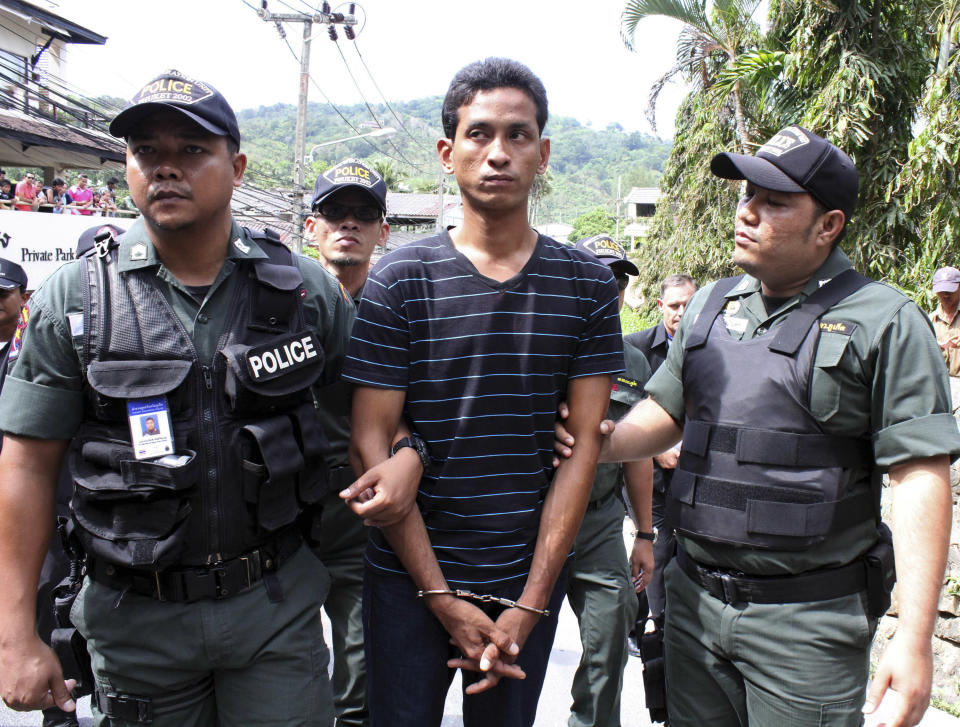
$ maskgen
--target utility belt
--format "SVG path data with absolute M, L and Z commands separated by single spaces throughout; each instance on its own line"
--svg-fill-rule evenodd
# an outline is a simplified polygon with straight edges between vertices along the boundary
M 303 536 L 294 526 L 278 532 L 270 541 L 238 557 L 206 566 L 167 569 L 162 571 L 143 571 L 125 567 L 99 559 L 90 558 L 87 565 L 88 575 L 96 582 L 121 591 L 128 591 L 163 601 L 187 603 L 205 599 L 221 600 L 233 596 L 275 573 L 303 544 Z
M 823 601 L 865 591 L 868 596 L 868 614 L 872 619 L 882 616 L 890 606 L 890 595 L 896 578 L 891 534 L 886 525 L 881 525 L 878 542 L 862 557 L 844 566 L 785 576 L 752 576 L 737 572 L 700 564 L 678 546 L 676 557 L 679 567 L 695 582 L 715 598 L 727 604 L 744 603 L 793 603 Z

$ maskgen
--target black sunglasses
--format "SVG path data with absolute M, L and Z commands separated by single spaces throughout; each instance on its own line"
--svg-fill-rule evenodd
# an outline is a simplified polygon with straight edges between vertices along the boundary
M 314 209 L 314 214 L 319 215 L 330 221 L 338 221 L 342 220 L 349 214 L 353 216 L 356 220 L 364 222 L 371 222 L 376 221 L 382 218 L 382 212 L 378 206 L 374 205 L 346 205 L 334 202 L 323 202 Z

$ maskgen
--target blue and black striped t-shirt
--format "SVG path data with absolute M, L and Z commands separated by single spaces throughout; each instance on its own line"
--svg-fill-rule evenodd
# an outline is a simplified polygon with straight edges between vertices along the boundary
M 435 552 L 448 583 L 457 587 L 494 587 L 528 575 L 545 493 L 551 481 L 555 413 L 571 378 L 624 371 L 617 287 L 608 266 L 585 254 L 541 235 L 529 261 L 518 275 L 501 283 L 481 275 L 444 233 L 387 253 L 374 267 L 365 286 L 345 364 L 344 378 L 362 385 L 406 390 L 405 412 L 414 429 L 427 442 L 434 464 L 422 479 L 417 499 Z M 372 566 L 389 571 L 406 572 L 379 531 L 375 531 L 366 555 Z

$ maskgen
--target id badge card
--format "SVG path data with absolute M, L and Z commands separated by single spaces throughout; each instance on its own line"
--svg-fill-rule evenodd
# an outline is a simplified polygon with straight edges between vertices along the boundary
M 172 430 L 167 402 L 164 396 L 145 399 L 134 399 L 126 401 L 134 455 L 137 460 L 153 458 L 174 453 Z

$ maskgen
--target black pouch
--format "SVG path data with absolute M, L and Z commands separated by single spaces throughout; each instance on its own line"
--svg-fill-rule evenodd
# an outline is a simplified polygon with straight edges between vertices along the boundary
M 297 497 L 297 475 L 304 467 L 303 455 L 294 435 L 293 427 L 290 417 L 283 415 L 248 424 L 241 431 L 243 486 L 245 500 L 256 507 L 257 521 L 264 530 L 272 532 L 294 522 L 300 510 Z
M 668 722 L 666 694 L 666 682 L 663 637 L 664 631 L 664 614 L 661 613 L 654 617 L 648 616 L 649 605 L 645 590 L 637 593 L 639 604 L 638 616 L 634 628 L 634 638 L 642 663 L 645 702 L 652 722 Z M 654 631 L 646 632 L 646 626 L 649 621 L 653 622 L 655 627 Z
M 878 541 L 863 557 L 866 573 L 869 609 L 867 614 L 871 618 L 878 618 L 884 615 L 891 605 L 891 593 L 896 581 L 895 563 L 892 534 L 889 528 L 885 523 L 881 523 L 878 529 Z
M 122 442 L 95 439 L 85 442 L 71 452 L 71 467 L 75 485 L 71 507 L 79 527 L 77 535 L 89 555 L 132 567 L 152 570 L 176 563 L 186 543 L 186 521 L 191 512 L 190 496 L 199 479 L 199 463 L 195 452 L 186 449 L 177 453 L 187 458 L 183 464 L 171 465 L 157 461 L 135 460 L 130 446 Z
M 64 679 L 75 679 L 77 683 L 70 695 L 76 699 L 93 693 L 94 679 L 91 663 L 85 640 L 75 627 L 70 627 L 54 629 L 51 635 L 51 647 L 60 662 Z
M 238 344 L 225 347 L 221 352 L 226 362 L 224 389 L 229 410 L 237 416 L 259 416 L 289 409 L 305 399 L 304 392 L 318 380 L 323 373 L 325 358 L 321 343 L 314 332 L 303 332 L 275 337 L 257 347 Z

